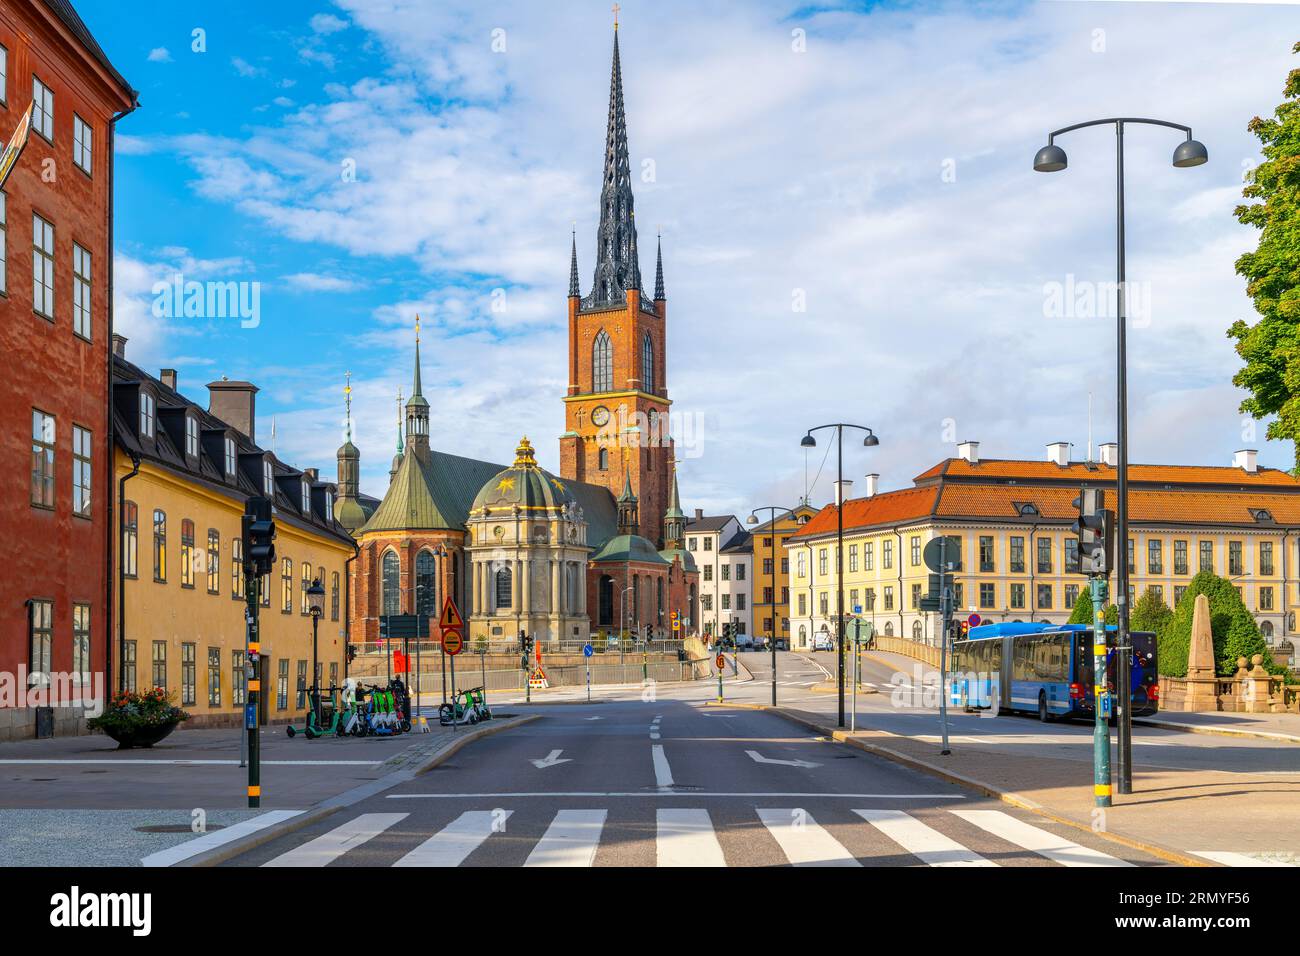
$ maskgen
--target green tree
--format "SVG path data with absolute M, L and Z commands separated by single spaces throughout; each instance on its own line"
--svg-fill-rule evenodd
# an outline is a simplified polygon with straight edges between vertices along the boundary
M 1247 127 L 1259 139 L 1265 160 L 1255 168 L 1242 196 L 1253 202 L 1235 207 L 1237 220 L 1261 230 L 1257 248 L 1240 256 L 1235 270 L 1247 280 L 1247 292 L 1261 318 L 1253 326 L 1239 319 L 1227 331 L 1245 365 L 1233 376 L 1233 383 L 1251 393 L 1239 409 L 1257 419 L 1275 414 L 1266 431 L 1268 439 L 1291 440 L 1295 449 L 1295 473 L 1300 475 L 1300 257 L 1296 253 L 1300 224 L 1300 68 L 1289 72 L 1284 89 L 1285 100 L 1270 119 L 1254 118 Z M 1292 53 L 1300 53 L 1300 43 L 1296 43 Z
M 1165 632 L 1174 615 L 1164 598 L 1149 586 L 1134 605 L 1130 617 L 1130 627 L 1131 631 L 1150 632 L 1159 635 Z
M 1091 626 L 1093 622 L 1093 606 L 1090 592 L 1086 586 L 1081 588 L 1067 623 L 1072 624 L 1083 624 Z M 1116 605 L 1108 604 L 1104 615 L 1106 624 L 1118 624 L 1118 611 Z
M 1197 595 L 1204 593 L 1208 597 L 1217 674 L 1226 676 L 1235 673 L 1237 657 L 1249 658 L 1257 653 L 1262 655 L 1266 666 L 1273 671 L 1279 670 L 1272 662 L 1267 646 L 1254 620 L 1232 582 L 1209 571 L 1202 571 L 1194 576 L 1162 632 L 1158 632 L 1158 669 L 1161 674 L 1179 677 L 1186 676 L 1194 607 Z

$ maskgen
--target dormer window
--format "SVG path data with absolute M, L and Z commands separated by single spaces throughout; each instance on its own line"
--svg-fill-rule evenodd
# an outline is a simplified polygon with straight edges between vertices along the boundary
M 233 438 L 225 437 L 224 444 L 225 474 L 227 478 L 233 478 L 235 474 L 237 461 L 236 444 Z
M 273 468 L 269 459 L 264 459 L 263 468 L 263 483 L 264 495 L 269 498 L 274 498 L 274 485 Z
M 197 418 L 190 416 L 186 416 L 185 423 L 185 452 L 188 458 L 197 458 L 199 454 L 199 428 Z
M 302 505 L 301 509 L 304 514 L 310 514 L 311 510 L 311 483 L 304 479 L 301 483 Z
M 327 490 L 325 493 L 325 516 L 327 520 L 332 518 L 334 507 L 334 498 L 333 493 Z
M 156 407 L 154 395 L 146 391 L 141 391 L 139 401 L 139 430 L 142 437 L 151 438 L 155 437 L 155 421 Z

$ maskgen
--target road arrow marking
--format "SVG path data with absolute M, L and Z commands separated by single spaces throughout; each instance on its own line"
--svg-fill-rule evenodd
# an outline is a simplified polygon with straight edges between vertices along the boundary
M 532 759 L 531 762 L 536 768 L 543 769 L 557 765 L 566 762 L 571 762 L 571 758 L 561 758 L 560 755 L 563 751 L 562 749 L 557 749 L 551 751 L 547 757 L 543 759 Z
M 767 758 L 756 751 L 752 750 L 745 751 L 755 762 L 763 764 L 771 764 L 807 768 L 812 768 L 820 766 L 822 764 L 801 760 L 786 760 Z
M 583 719 L 589 721 L 598 721 L 604 718 L 600 716 L 590 716 Z

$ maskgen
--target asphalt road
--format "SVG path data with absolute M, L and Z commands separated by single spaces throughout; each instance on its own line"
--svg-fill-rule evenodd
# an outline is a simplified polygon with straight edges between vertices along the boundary
M 771 713 L 708 707 L 703 699 L 664 699 L 624 699 L 597 704 L 538 707 L 542 720 L 477 742 L 429 773 L 229 861 L 226 865 L 320 866 L 517 865 L 612 866 L 752 866 L 773 865 L 968 866 L 1153 865 L 1161 861 L 1093 835 L 1046 820 L 803 731 Z

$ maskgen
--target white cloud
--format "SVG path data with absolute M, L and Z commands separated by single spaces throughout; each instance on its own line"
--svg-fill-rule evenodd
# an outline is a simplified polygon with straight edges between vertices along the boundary
M 365 286 L 364 284 L 348 278 L 304 272 L 284 276 L 283 280 L 292 288 L 303 291 L 338 292 L 354 291 Z
M 309 21 L 311 29 L 316 33 L 324 35 L 332 34 L 347 29 L 349 24 L 344 20 L 331 14 L 315 14 Z
M 231 59 L 232 65 L 240 76 L 248 78 L 258 76 L 265 72 L 263 69 L 256 67 L 249 63 L 241 57 L 236 56 Z
M 172 57 L 169 51 L 166 47 L 157 47 L 150 50 L 147 56 L 148 62 L 172 62 Z

